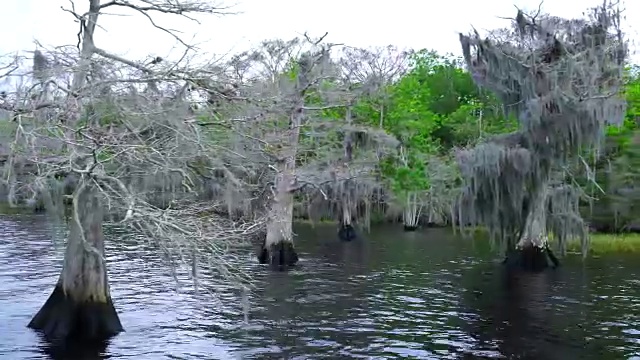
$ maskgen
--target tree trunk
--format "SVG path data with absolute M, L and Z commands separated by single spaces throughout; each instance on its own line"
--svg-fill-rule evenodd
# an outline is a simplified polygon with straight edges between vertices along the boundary
M 15 155 L 13 146 L 12 145 L 5 165 L 4 174 L 3 174 L 6 182 L 7 190 L 7 199 L 8 205 L 12 208 L 17 207 L 16 198 L 17 200 L 16 187 L 16 183 L 17 181 L 16 176 L 15 159 Z M 16 134 L 14 135 L 17 139 L 17 132 L 21 130 L 16 130 Z
M 371 203 L 369 199 L 365 198 L 364 201 L 364 217 L 363 221 L 365 230 L 369 233 L 370 233 L 371 227 Z
M 27 326 L 42 333 L 46 338 L 56 343 L 65 343 L 70 340 L 79 339 L 84 343 L 100 342 L 124 331 L 111 300 L 104 257 L 103 211 L 96 188 L 87 184 L 90 180 L 83 178 L 74 193 L 72 218 L 62 272 L 51 294 L 43 306 Z M 90 0 L 88 14 L 83 25 L 82 47 L 79 60 L 74 72 L 72 83 L 66 105 L 66 123 L 68 128 L 65 132 L 70 144 L 74 143 L 75 134 L 72 130 L 79 121 L 83 103 L 79 99 L 79 93 L 86 83 L 86 75 L 89 70 L 91 59 L 96 49 L 93 38 L 100 10 L 100 0 Z
M 545 248 L 548 242 L 548 237 L 546 225 L 547 219 L 546 207 L 547 195 L 546 191 L 542 191 L 535 196 L 530 212 L 527 217 L 525 228 L 516 247 L 520 249 L 527 247 Z
M 340 223 L 338 233 L 339 238 L 344 241 L 353 241 L 356 237 L 356 233 L 352 224 L 351 201 L 351 186 L 352 184 L 350 180 L 343 180 L 344 182 L 342 188 L 344 192 L 340 195 L 343 197 L 341 209 L 342 215 L 340 219 Z M 353 157 L 353 146 L 352 135 L 350 131 L 346 131 L 344 135 L 343 149 L 344 153 L 343 163 L 341 167 L 348 174 L 350 171 L 349 166 Z M 352 105 L 351 103 L 346 106 L 345 121 L 349 127 L 352 123 Z M 346 176 L 347 179 L 350 176 Z
M 123 329 L 111 299 L 104 256 L 103 211 L 96 190 L 82 183 L 74 195 L 72 221 L 61 274 L 51 295 L 40 310 L 27 326 L 42 332 L 48 340 L 57 342 L 78 339 L 86 341 L 102 341 L 120 333 Z
M 345 196 L 342 202 L 342 215 L 340 220 L 340 224 L 338 234 L 339 238 L 344 241 L 350 241 L 354 240 L 357 236 L 354 228 L 352 224 L 351 202 L 349 196 Z
M 299 146 L 300 130 L 305 121 L 305 96 L 312 83 L 308 77 L 316 63 L 310 62 L 308 58 L 298 60 L 299 68 L 297 72 L 295 87 L 295 96 L 292 100 L 293 106 L 289 114 L 289 121 L 288 128 L 283 139 L 283 143 L 279 144 L 278 162 L 275 166 L 277 170 L 274 183 L 275 185 L 274 198 L 270 208 L 265 239 L 261 250 L 258 255 L 259 262 L 263 264 L 269 264 L 273 267 L 282 270 L 294 265 L 299 261 L 298 256 L 293 245 L 293 233 L 292 229 L 293 217 L 293 192 L 297 190 L 296 167 L 297 151 Z M 274 73 L 273 83 L 277 85 L 280 74 Z
M 268 264 L 275 268 L 284 269 L 288 267 L 293 266 L 298 262 L 298 256 L 293 245 L 293 233 L 292 229 L 293 217 L 293 195 L 289 189 L 289 186 L 295 179 L 289 167 L 286 164 L 281 170 L 276 177 L 276 194 L 269 211 L 266 237 L 259 255 L 259 262 L 263 264 Z
M 422 208 L 418 201 L 416 192 L 407 192 L 407 200 L 403 214 L 403 218 L 404 228 L 405 231 L 415 231 L 419 226 L 419 221 L 421 216 Z
M 507 263 L 511 266 L 517 266 L 523 270 L 532 271 L 540 271 L 550 267 L 554 267 L 558 266 L 558 261 L 550 249 L 548 243 L 547 218 L 547 186 L 543 186 L 541 191 L 533 194 L 532 202 L 524 229 L 516 246 L 507 250 Z

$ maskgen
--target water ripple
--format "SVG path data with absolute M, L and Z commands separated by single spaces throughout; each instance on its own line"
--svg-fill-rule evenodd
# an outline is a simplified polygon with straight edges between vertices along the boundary
M 112 294 L 126 332 L 114 338 L 104 355 L 114 359 L 320 359 L 335 358 L 389 359 L 402 358 L 428 359 L 497 358 L 570 359 L 631 358 L 640 354 L 640 291 L 638 285 L 640 270 L 634 261 L 616 260 L 614 265 L 592 262 L 587 266 L 568 263 L 558 272 L 512 279 L 503 277 L 488 257 L 478 254 L 473 244 L 445 235 L 423 237 L 418 233 L 406 236 L 383 229 L 363 242 L 344 244 L 322 240 L 336 235 L 333 231 L 314 231 L 299 231 L 300 266 L 289 273 L 274 273 L 255 263 L 249 254 L 239 267 L 256 275 L 256 289 L 250 294 L 251 310 L 249 324 L 244 324 L 239 291 L 223 284 L 202 282 L 202 288 L 214 292 L 216 297 L 195 290 L 189 281 L 187 269 L 178 269 L 181 285 L 177 289 L 174 277 L 153 248 L 124 234 L 108 243 L 107 258 Z M 5 325 L 0 334 L 0 359 L 46 359 L 40 338 L 25 326 L 47 297 L 59 274 L 63 250 L 58 233 L 40 217 L 0 218 L 0 322 Z

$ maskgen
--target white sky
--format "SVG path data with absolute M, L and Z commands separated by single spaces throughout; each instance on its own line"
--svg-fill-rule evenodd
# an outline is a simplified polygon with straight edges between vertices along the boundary
M 354 46 L 381 46 L 392 44 L 400 47 L 425 48 L 459 54 L 458 32 L 467 32 L 473 26 L 480 30 L 502 27 L 507 23 L 497 16 L 513 17 L 515 13 L 514 5 L 526 9 L 537 9 L 540 0 L 397 0 L 390 2 L 366 0 L 330 0 L 312 1 L 290 0 L 225 0 L 224 5 L 235 5 L 232 10 L 241 14 L 218 17 L 208 16 L 201 25 L 171 17 L 155 17 L 161 25 L 183 31 L 185 40 L 194 38 L 203 52 L 220 55 L 241 50 L 266 39 L 277 38 L 289 39 L 307 31 L 315 37 L 330 32 L 327 41 L 345 43 Z M 78 27 L 71 15 L 62 11 L 61 6 L 70 7 L 70 0 L 3 0 L 3 9 L 0 13 L 0 22 L 5 30 L 0 43 L 0 53 L 34 49 L 33 38 L 48 46 L 75 44 Z M 176 41 L 149 25 L 148 21 L 139 15 L 127 12 L 128 16 L 101 16 L 99 23 L 103 28 L 96 37 L 96 44 L 105 50 L 135 59 L 141 59 L 150 56 L 170 57 Z M 542 7 L 546 12 L 563 17 L 578 17 L 585 9 L 603 0 L 546 0 Z M 637 24 L 640 19 L 640 1 L 630 0 L 625 3 L 629 40 L 637 38 Z M 78 11 L 85 11 L 89 0 L 75 0 Z

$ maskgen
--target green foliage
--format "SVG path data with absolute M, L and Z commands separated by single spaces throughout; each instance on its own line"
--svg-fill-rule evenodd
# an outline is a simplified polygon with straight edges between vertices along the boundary
M 196 119 L 197 123 L 201 125 L 203 132 L 212 143 L 219 144 L 225 144 L 228 142 L 230 129 L 231 128 L 230 124 L 226 124 L 216 116 L 211 113 L 204 112 L 202 113 L 196 114 Z
M 640 150 L 637 145 L 640 138 L 640 128 L 638 122 L 640 114 L 640 78 L 636 67 L 627 69 L 625 84 L 623 92 L 627 101 L 627 110 L 622 126 L 613 125 L 607 126 L 604 147 L 598 157 L 592 153 L 586 154 L 591 170 L 578 172 L 579 176 L 573 180 L 588 194 L 597 201 L 593 202 L 583 201 L 582 214 L 593 226 L 614 231 L 618 231 L 640 219 L 640 192 L 635 189 L 640 181 Z
M 117 125 L 121 123 L 122 119 L 121 118 L 122 114 L 118 110 L 115 105 L 107 101 L 102 101 L 100 102 L 96 102 L 89 104 L 85 107 L 84 112 L 78 123 L 78 127 L 83 127 L 90 123 L 95 123 L 101 126 Z
M 300 67 L 298 63 L 295 59 L 289 59 L 286 66 L 285 67 L 284 73 L 283 75 L 288 79 L 294 83 L 297 79 L 300 72 Z
M 422 50 L 415 55 L 413 61 L 413 69 L 408 75 L 414 78 L 420 87 L 425 88 L 422 92 L 429 95 L 425 100 L 425 105 L 432 113 L 436 114 L 434 127 L 431 131 L 431 136 L 441 144 L 441 152 L 448 153 L 454 146 L 465 146 L 487 134 L 493 134 L 509 132 L 517 127 L 517 120 L 512 117 L 508 119 L 503 116 L 499 102 L 491 93 L 481 91 L 475 84 L 470 74 L 463 68 L 461 59 L 448 56 L 440 56 L 433 52 Z
M 485 135 L 511 131 L 517 127 L 515 118 L 504 118 L 496 99 L 488 93 L 484 93 L 475 85 L 471 76 L 462 66 L 461 60 L 450 56 L 442 56 L 432 51 L 423 50 L 414 54 L 411 58 L 409 71 L 403 76 L 380 91 L 386 97 L 376 96 L 366 97 L 359 100 L 354 109 L 360 119 L 365 119 L 368 125 L 381 127 L 401 140 L 402 147 L 396 156 L 383 160 L 381 164 L 382 174 L 388 179 L 391 188 L 401 199 L 406 192 L 426 192 L 430 190 L 433 180 L 427 170 L 430 161 L 448 157 L 454 147 L 467 145 L 477 141 Z
M 630 254 L 636 254 L 640 253 L 640 236 L 637 234 L 592 234 L 590 237 L 590 246 L 589 251 L 591 254 L 600 256 L 625 253 Z M 581 244 L 576 240 L 570 240 L 567 244 L 567 250 L 571 253 L 581 253 Z
M 627 202 L 631 201 L 636 202 L 640 201 L 640 194 L 634 191 L 633 193 L 615 194 L 617 188 L 634 188 L 640 181 L 640 150 L 637 145 L 640 138 L 640 130 L 638 122 L 640 114 L 640 78 L 635 74 L 629 74 L 624 92 L 627 102 L 627 112 L 622 126 L 609 126 L 607 130 L 607 135 L 609 142 L 613 144 L 606 159 L 612 164 L 614 170 L 611 172 L 609 180 L 609 190 L 618 203 Z M 634 208 L 633 204 L 629 204 L 629 207 Z M 638 213 L 638 208 L 632 213 Z M 634 217 L 638 214 L 632 214 Z
M 12 138 L 14 135 L 17 128 L 17 124 L 14 122 L 9 120 L 1 119 L 0 122 L 0 139 L 2 139 L 4 143 L 9 143 Z
M 429 156 L 436 153 L 438 149 L 438 141 L 431 135 L 438 125 L 440 115 L 432 111 L 434 100 L 431 87 L 425 85 L 425 81 L 437 60 L 433 54 L 424 52 L 415 55 L 412 60 L 413 64 L 412 69 L 389 89 L 389 104 L 383 127 L 398 138 L 402 144 L 398 156 L 393 160 L 392 166 L 388 166 L 383 169 L 389 177 L 392 189 L 397 193 L 402 193 L 406 191 L 423 191 L 429 189 L 429 179 L 426 173 L 425 169 Z

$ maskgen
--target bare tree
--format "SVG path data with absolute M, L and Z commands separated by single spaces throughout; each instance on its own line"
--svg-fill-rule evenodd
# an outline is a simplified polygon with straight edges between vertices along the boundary
M 368 49 L 348 47 L 343 47 L 337 62 L 341 75 L 340 81 L 343 92 L 340 97 L 345 105 L 345 116 L 343 132 L 343 155 L 334 167 L 336 181 L 333 183 L 333 192 L 339 200 L 340 222 L 339 237 L 347 241 L 356 236 L 351 223 L 358 209 L 364 206 L 364 226 L 368 229 L 370 225 L 370 208 L 374 193 L 382 194 L 384 185 L 379 176 L 377 166 L 383 156 L 394 150 L 398 143 L 394 137 L 386 134 L 382 129 L 384 121 L 385 106 L 388 99 L 387 87 L 404 74 L 410 52 L 400 50 L 393 46 Z M 374 106 L 378 104 L 379 122 L 377 131 L 370 125 L 372 121 L 353 109 L 360 100 Z M 354 160 L 354 150 L 356 155 Z
M 314 41 L 307 39 L 310 45 L 309 49 L 294 56 L 291 49 L 302 41 L 297 39 L 289 42 L 276 41 L 265 43 L 262 48 L 268 56 L 258 57 L 272 76 L 265 85 L 268 92 L 277 96 L 275 100 L 277 107 L 268 112 L 267 116 L 277 122 L 285 120 L 289 124 L 283 129 L 276 125 L 276 131 L 268 141 L 273 163 L 269 166 L 275 170 L 270 200 L 265 240 L 259 258 L 260 262 L 281 267 L 291 266 L 298 262 L 298 256 L 294 248 L 292 227 L 294 200 L 293 194 L 299 187 L 298 178 L 296 174 L 301 129 L 308 120 L 309 112 L 317 110 L 309 107 L 307 98 L 310 93 L 319 86 L 321 81 L 328 76 L 331 46 L 321 45 L 322 39 Z M 290 67 L 288 72 L 283 72 L 279 64 L 283 64 Z M 272 85 L 277 87 L 269 89 Z
M 122 326 L 112 304 L 104 258 L 104 225 L 125 227 L 162 247 L 170 261 L 181 260 L 192 265 L 194 280 L 198 271 L 208 271 L 240 284 L 248 283 L 247 275 L 231 268 L 230 258 L 237 247 L 260 230 L 264 221 L 258 218 L 234 221 L 217 215 L 217 202 L 198 203 L 203 186 L 198 177 L 203 164 L 220 164 L 218 154 L 223 150 L 214 140 L 204 138 L 185 90 L 206 79 L 216 78 L 209 68 L 197 69 L 178 63 L 161 62 L 151 69 L 142 62 L 126 59 L 100 48 L 94 41 L 100 15 L 104 10 L 120 7 L 140 13 L 161 31 L 173 33 L 156 25 L 150 16 L 155 12 L 187 17 L 195 13 L 212 14 L 222 9 L 203 1 L 183 1 L 141 0 L 137 2 L 89 0 L 89 11 L 84 14 L 76 13 L 75 8 L 65 9 L 80 22 L 79 53 L 73 54 L 64 47 L 35 55 L 53 55 L 59 73 L 45 73 L 55 85 L 54 95 L 46 101 L 32 99 L 29 88 L 16 90 L 11 101 L 3 101 L 3 108 L 10 111 L 16 130 L 8 167 L 9 181 L 19 176 L 30 179 L 28 189 L 32 194 L 30 199 L 41 199 L 52 214 L 60 217 L 67 201 L 71 206 L 70 228 L 62 273 L 50 297 L 29 324 L 31 328 L 42 331 L 50 340 L 65 340 L 76 336 L 91 340 L 109 337 L 122 331 Z M 42 76 L 39 65 L 34 67 L 37 77 Z M 69 79 L 69 87 L 64 87 L 64 79 Z
M 350 113 L 354 101 L 365 93 L 359 80 L 348 80 L 343 67 L 330 56 L 337 45 L 323 43 L 322 39 L 314 40 L 306 37 L 301 39 L 266 41 L 255 50 L 234 56 L 229 65 L 228 75 L 238 83 L 236 99 L 217 109 L 217 117 L 239 119 L 231 125 L 233 136 L 225 135 L 233 149 L 253 168 L 244 175 L 252 174 L 255 187 L 251 197 L 266 205 L 268 220 L 264 243 L 260 250 L 259 261 L 283 268 L 295 264 L 297 259 L 293 245 L 292 223 L 295 209 L 306 208 L 307 214 L 323 208 L 334 217 L 334 204 L 350 226 L 352 210 L 358 204 L 352 184 L 360 184 L 362 188 L 372 188 L 367 181 L 380 185 L 374 178 L 375 167 L 383 150 L 376 152 L 376 143 L 396 140 L 379 130 L 371 131 L 370 126 L 356 123 Z M 301 207 L 296 207 L 296 196 L 305 200 Z M 358 164 L 353 159 L 364 160 Z

